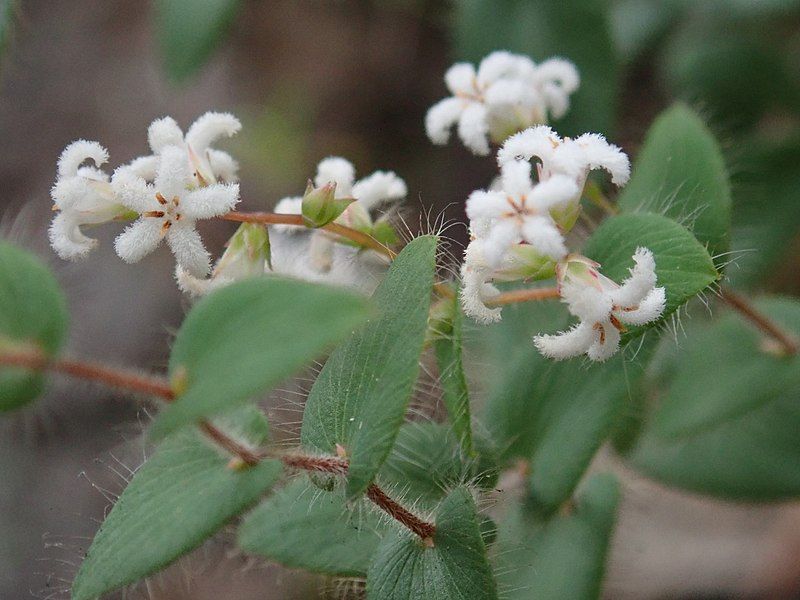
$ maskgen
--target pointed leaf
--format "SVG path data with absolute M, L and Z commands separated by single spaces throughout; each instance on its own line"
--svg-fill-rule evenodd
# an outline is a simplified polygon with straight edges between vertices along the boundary
M 273 494 L 249 514 L 239 528 L 239 544 L 246 552 L 264 556 L 290 568 L 300 568 L 325 574 L 353 577 L 364 577 L 387 526 L 366 500 L 357 500 L 355 507 L 347 506 L 342 488 L 329 492 L 321 491 L 304 476 L 299 476 L 285 487 Z
M 332 287 L 269 276 L 240 282 L 226 287 L 202 299 L 190 312 L 177 336 L 170 359 L 170 374 L 179 391 L 178 399 L 163 410 L 151 428 L 151 435 L 157 437 L 248 400 L 282 381 L 349 333 L 367 317 L 366 302 L 356 295 Z
M 520 507 L 505 520 L 498 533 L 498 585 L 504 597 L 510 600 L 564 600 L 595 600 L 600 597 L 608 549 L 614 526 L 619 493 L 616 479 L 611 474 L 599 474 L 589 480 L 580 496 L 572 514 L 555 517 L 549 521 L 540 519 L 537 514 Z
M 97 533 L 73 584 L 72 600 L 89 600 L 152 574 L 198 546 L 234 517 L 256 502 L 260 496 L 272 486 L 282 472 L 282 466 L 278 461 L 266 460 L 254 467 L 238 470 L 227 467 L 231 457 L 215 447 L 195 430 L 180 431 L 164 442 L 136 473 Z M 218 420 L 217 425 L 240 441 L 254 447 L 261 445 L 266 437 L 266 420 L 256 408 L 246 407 Z
M 419 370 L 419 358 L 422 351 L 434 278 L 436 237 L 426 236 L 416 239 L 406 246 L 395 260 L 373 296 L 374 304 L 381 314 L 333 352 L 314 383 L 305 407 L 301 437 L 303 445 L 316 451 L 335 454 L 337 444 L 344 448 L 350 461 L 347 492 L 351 499 L 365 490 L 388 455 L 402 422 Z
M 702 244 L 707 246 L 711 254 L 715 256 L 727 251 L 730 239 L 731 215 L 731 193 L 723 157 L 718 144 L 700 117 L 684 104 L 677 104 L 660 115 L 648 132 L 645 144 L 636 160 L 632 177 L 619 198 L 618 205 L 623 212 L 650 212 L 666 215 L 687 226 Z
M 466 598 L 497 599 L 497 591 L 481 535 L 475 504 L 469 491 L 462 487 L 451 492 L 439 506 L 436 516 L 436 530 L 431 547 L 409 532 L 401 531 L 386 537 L 381 543 L 367 577 L 367 599 L 372 600 L 408 600 L 414 598 L 429 598 L 439 600 L 462 600 Z
M 60 348 L 65 336 L 68 318 L 65 298 L 51 272 L 34 256 L 8 243 L 0 241 L 0 353 L 5 348 L 12 352 L 16 349 L 24 351 L 41 351 L 47 356 L 53 356 Z M 42 375 L 23 368 L 12 368 L 0 366 L 0 411 L 15 409 L 33 400 L 44 390 L 44 379 Z

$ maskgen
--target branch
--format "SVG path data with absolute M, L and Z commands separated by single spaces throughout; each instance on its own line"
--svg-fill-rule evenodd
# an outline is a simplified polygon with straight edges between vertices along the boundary
M 66 374 L 80 379 L 101 383 L 111 387 L 131 392 L 148 394 L 168 402 L 175 400 L 175 394 L 169 384 L 162 379 L 111 367 L 92 362 L 67 359 L 57 359 L 49 360 L 40 350 L 1 350 L 0 355 L 0 366 L 20 367 L 38 371 L 51 371 Z M 393 499 L 375 484 L 371 484 L 366 491 L 367 497 L 381 509 L 424 540 L 427 545 L 432 545 L 432 537 L 435 531 L 435 525 L 422 520 Z M 208 421 L 203 419 L 198 425 L 200 430 L 217 445 L 236 457 L 244 465 L 252 467 L 268 456 L 265 452 L 247 448 Z M 285 465 L 300 470 L 323 472 L 346 476 L 349 466 L 348 460 L 334 457 L 317 457 L 299 454 L 287 454 L 275 457 Z
M 797 354 L 799 348 L 797 339 L 789 333 L 784 331 L 775 323 L 766 316 L 758 311 L 747 299 L 728 288 L 721 288 L 720 293 L 721 298 L 732 308 L 766 334 L 771 337 L 781 345 L 786 354 L 791 355 Z
M 485 304 L 490 307 L 530 301 L 537 301 L 546 299 L 557 298 L 560 296 L 558 289 L 554 287 L 549 288 L 542 288 L 520 289 L 501 293 L 488 299 Z

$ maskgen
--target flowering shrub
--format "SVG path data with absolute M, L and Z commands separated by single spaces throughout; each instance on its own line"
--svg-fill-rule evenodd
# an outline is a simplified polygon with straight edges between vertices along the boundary
M 88 379 L 156 400 L 161 408 L 148 432 L 157 450 L 135 474 L 94 538 L 72 586 L 73 599 L 91 599 L 156 573 L 236 519 L 241 550 L 297 568 L 365 581 L 367 598 L 588 598 L 597 596 L 618 500 L 617 484 L 611 473 L 584 476 L 600 446 L 610 438 L 636 468 L 675 486 L 731 497 L 791 497 L 800 491 L 797 477 L 769 466 L 754 479 L 736 465 L 707 459 L 731 448 L 719 440 L 752 400 L 733 388 L 729 396 L 700 404 L 693 398 L 703 382 L 746 365 L 750 375 L 771 381 L 770 395 L 781 398 L 797 381 L 797 334 L 800 316 L 795 302 L 773 299 L 753 304 L 721 284 L 730 218 L 726 173 L 716 143 L 697 114 L 679 104 L 658 118 L 632 171 L 627 153 L 595 132 L 564 138 L 547 124 L 564 116 L 579 85 L 578 69 L 563 57 L 536 63 L 526 56 L 494 51 L 476 67 L 456 63 L 444 76 L 450 95 L 429 108 L 424 127 L 433 144 L 446 144 L 452 127 L 475 155 L 496 154 L 500 175 L 464 200 L 471 236 L 455 278 L 446 278 L 438 234 L 426 234 L 402 245 L 395 208 L 407 194 L 406 182 L 392 171 L 378 171 L 356 181 L 354 164 L 341 157 L 324 158 L 302 196 L 281 199 L 273 212 L 242 212 L 235 159 L 215 146 L 242 129 L 236 116 L 210 112 L 198 118 L 185 134 L 169 116 L 155 120 L 146 134 L 152 153 L 106 172 L 108 153 L 99 142 L 79 140 L 67 146 L 58 160 L 49 243 L 61 259 L 77 260 L 98 249 L 85 227 L 125 223 L 113 246 L 123 262 L 139 262 L 164 240 L 174 255 L 176 284 L 195 302 L 174 341 L 167 374 L 148 374 L 60 356 L 66 332 L 64 300 L 52 275 L 24 250 L 0 244 L 0 409 L 12 411 L 35 400 L 52 372 Z M 627 410 L 648 383 L 645 369 L 662 333 L 686 303 L 709 292 L 718 294 L 737 312 L 686 341 L 662 406 L 644 421 L 630 424 Z M 266 416 L 257 407 L 258 397 L 320 356 L 328 356 L 305 402 L 300 444 L 292 451 L 271 446 Z M 435 358 L 447 422 L 406 421 L 422 358 L 429 351 Z M 506 363 L 492 383 L 482 382 L 463 355 L 465 331 L 501 341 Z M 481 514 L 499 476 L 523 458 L 524 493 L 504 514 Z M 238 224 L 214 265 L 195 224 L 209 218 Z M 772 442 L 745 428 L 733 437 L 768 452 Z M 710 353 L 720 371 L 699 370 L 692 357 Z M 672 171 L 675 155 L 691 155 L 680 174 Z M 586 213 L 586 204 L 604 210 L 601 225 Z M 616 201 L 605 194 L 629 184 Z

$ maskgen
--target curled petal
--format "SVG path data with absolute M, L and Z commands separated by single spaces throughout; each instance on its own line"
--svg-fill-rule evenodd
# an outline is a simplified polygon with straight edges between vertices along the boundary
M 474 222 L 475 220 L 500 218 L 502 215 L 510 210 L 510 206 L 508 202 L 507 195 L 501 192 L 495 191 L 476 190 L 470 194 L 466 202 L 466 212 L 469 219 Z
M 527 206 L 534 209 L 538 212 L 543 213 L 554 207 L 568 203 L 574 200 L 578 200 L 581 190 L 573 179 L 569 177 L 561 175 L 555 175 L 537 184 L 528 195 L 526 201 Z M 518 162 L 515 164 L 531 164 Z M 506 166 L 510 165 L 515 163 L 507 163 Z
M 659 287 L 651 290 L 639 304 L 637 308 L 632 310 L 621 310 L 615 311 L 615 315 L 624 323 L 631 325 L 643 325 L 656 320 L 662 315 L 665 308 L 666 300 L 665 288 Z
M 437 145 L 443 145 L 447 143 L 450 135 L 450 130 L 454 124 L 458 121 L 464 109 L 469 101 L 455 97 L 450 97 L 442 100 L 433 105 L 426 114 L 425 123 L 426 132 L 431 142 Z
M 142 218 L 128 226 L 115 240 L 115 250 L 119 257 L 126 262 L 131 263 L 137 262 L 156 248 L 163 237 L 162 226 L 162 221 L 158 219 Z
M 571 61 L 561 58 L 551 58 L 540 63 L 536 69 L 536 77 L 539 82 L 544 83 L 554 83 L 566 93 L 570 94 L 576 91 L 580 84 L 580 77 L 577 69 Z
M 85 257 L 97 244 L 97 240 L 87 237 L 81 232 L 78 221 L 71 214 L 62 212 L 56 215 L 49 226 L 48 233 L 51 245 L 55 251 L 64 260 L 76 260 Z
M 208 160 L 211 170 L 215 177 L 219 178 L 228 183 L 236 182 L 238 178 L 238 171 L 239 165 L 228 153 L 213 149 L 207 149 Z
M 148 142 L 152 151 L 158 155 L 165 147 L 174 145 L 175 146 L 183 147 L 184 143 L 184 138 L 183 133 L 177 123 L 172 117 L 167 116 L 162 118 L 154 120 L 150 125 L 148 129 Z
M 502 188 L 505 193 L 515 198 L 523 197 L 530 192 L 532 187 L 531 174 L 531 165 L 529 162 L 517 161 L 513 161 L 503 165 L 502 170 Z
M 341 157 L 328 157 L 318 164 L 315 180 L 315 186 L 321 187 L 329 183 L 336 183 L 336 197 L 345 197 L 350 195 L 355 177 L 355 169 L 351 162 Z
M 462 281 L 460 292 L 460 301 L 464 311 L 468 316 L 481 323 L 492 323 L 501 320 L 501 307 L 490 308 L 484 303 L 493 296 L 499 294 L 498 290 L 492 285 L 486 281 L 491 271 L 486 267 L 482 254 L 482 245 L 480 241 L 473 241 L 468 246 L 465 255 L 465 259 L 461 269 Z
M 217 289 L 234 282 L 232 279 L 222 276 L 216 276 L 208 278 L 198 278 L 193 276 L 178 263 L 175 270 L 175 278 L 180 290 L 192 297 L 201 297 Z
M 633 255 L 634 267 L 629 270 L 630 276 L 622 283 L 620 287 L 610 293 L 614 304 L 624 308 L 635 308 L 653 289 L 656 283 L 655 262 L 652 252 L 646 248 L 638 247 Z
M 108 151 L 96 141 L 78 140 L 71 143 L 64 149 L 59 158 L 57 170 L 59 178 L 75 177 L 78 173 L 78 170 L 83 163 L 90 159 L 99 167 L 108 160 Z
M 561 119 L 569 111 L 570 101 L 569 93 L 565 92 L 560 86 L 551 83 L 547 83 L 541 86 L 541 92 L 543 99 L 549 110 L 550 116 L 554 119 Z
M 138 176 L 127 167 L 120 167 L 115 172 L 112 178 L 112 187 L 116 195 L 118 202 L 129 209 L 138 213 L 142 213 L 154 209 L 158 204 L 155 198 L 155 188 L 147 183 L 144 179 Z
M 241 128 L 241 124 L 239 120 L 229 113 L 207 112 L 198 118 L 190 127 L 186 135 L 186 143 L 198 154 L 203 155 L 213 142 L 222 137 L 230 137 L 236 134 Z
M 565 281 L 561 286 L 561 295 L 563 300 L 568 306 L 569 312 L 583 321 L 592 323 L 608 321 L 612 308 L 612 302 L 608 295 L 597 288 L 569 281 Z
M 557 360 L 561 360 L 578 356 L 587 352 L 595 343 L 599 332 L 593 329 L 592 324 L 582 322 L 565 331 L 554 335 L 544 334 L 533 337 L 534 344 L 542 355 Z
M 495 51 L 486 56 L 481 62 L 478 68 L 477 77 L 480 84 L 484 86 L 492 83 L 504 78 L 520 78 L 524 79 L 532 76 L 536 69 L 535 64 L 526 56 L 513 54 L 506 51 Z
M 589 169 L 604 169 L 611 175 L 612 181 L 615 185 L 622 186 L 626 184 L 630 176 L 630 162 L 628 157 L 618 146 L 609 143 L 601 134 L 587 133 L 576 138 L 573 143 L 583 148 L 585 163 Z
M 540 216 L 533 216 L 525 219 L 522 229 L 522 238 L 541 254 L 545 255 L 557 261 L 565 257 L 568 252 L 562 235 L 550 217 Z
M 352 189 L 352 196 L 358 200 L 366 210 L 370 210 L 375 207 L 385 202 L 390 202 L 399 200 L 407 195 L 407 187 L 403 179 L 397 176 L 394 172 L 377 171 L 369 176 L 357 182 Z
M 133 174 L 147 181 L 153 181 L 159 164 L 159 156 L 153 155 L 147 156 L 139 157 L 130 162 L 125 168 L 129 169 Z
M 473 65 L 466 63 L 456 63 L 446 71 L 444 79 L 449 91 L 454 94 L 474 94 L 477 90 L 475 89 L 476 75 Z
M 494 269 L 499 269 L 502 265 L 504 257 L 510 246 L 520 241 L 520 232 L 518 223 L 512 219 L 499 219 L 493 223 L 484 241 L 483 253 L 487 263 Z
M 175 146 L 167 146 L 162 150 L 161 159 L 156 173 L 155 182 L 155 189 L 164 196 L 168 200 L 176 196 L 180 196 L 185 190 L 191 174 L 189 170 L 189 163 L 185 150 Z
M 232 210 L 239 201 L 239 184 L 213 184 L 184 194 L 180 210 L 190 219 L 206 219 L 224 214 Z
M 205 277 L 210 269 L 210 257 L 203 244 L 199 233 L 190 225 L 175 224 L 167 231 L 166 238 L 178 264 L 185 269 L 187 273 L 195 277 Z
M 594 342 L 589 348 L 587 352 L 588 357 L 594 361 L 603 362 L 615 354 L 619 350 L 620 332 L 609 321 L 602 323 L 598 323 L 594 325 L 595 330 L 597 334 Z
M 532 106 L 539 103 L 540 97 L 536 90 L 530 83 L 517 79 L 502 79 L 490 85 L 484 95 L 486 104 L 490 107 L 503 107 L 509 110 L 514 110 L 508 105 L 515 105 Z
M 458 132 L 459 136 L 463 142 L 474 154 L 483 156 L 489 154 L 489 145 L 487 137 L 488 133 L 487 111 L 486 106 L 480 103 L 474 102 L 468 105 L 461 115 L 458 124 Z
M 549 127 L 545 125 L 538 125 L 518 133 L 508 138 L 498 152 L 498 162 L 501 166 L 508 162 L 516 160 L 529 160 L 535 156 L 544 162 L 549 160 L 561 142 L 561 138 Z

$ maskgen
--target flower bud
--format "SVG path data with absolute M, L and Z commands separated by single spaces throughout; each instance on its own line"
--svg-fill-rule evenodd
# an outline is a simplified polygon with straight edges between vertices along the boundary
M 313 228 L 320 228 L 336 220 L 354 200 L 353 198 L 335 198 L 336 182 L 331 182 L 317 188 L 309 181 L 302 200 L 302 215 L 307 226 Z

